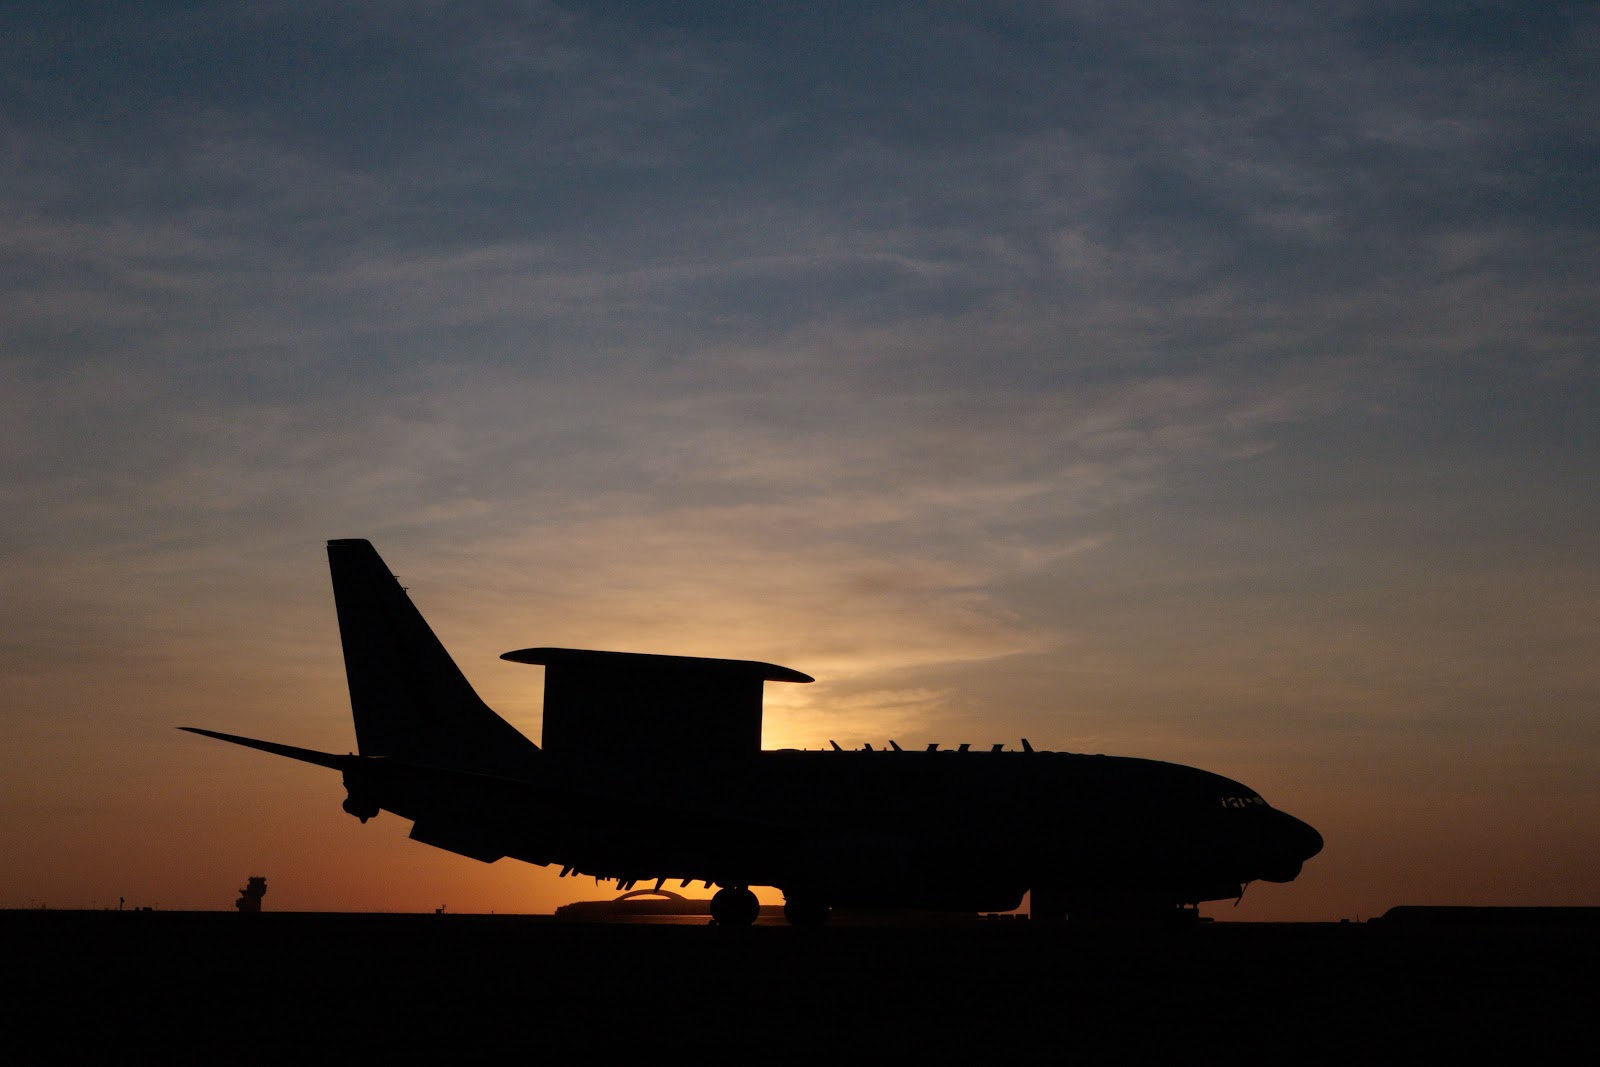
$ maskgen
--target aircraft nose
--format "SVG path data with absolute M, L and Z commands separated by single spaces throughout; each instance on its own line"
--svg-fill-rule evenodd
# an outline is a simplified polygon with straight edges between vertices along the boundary
M 1272 818 L 1260 840 L 1258 857 L 1260 865 L 1259 876 L 1267 881 L 1280 882 L 1292 881 L 1299 873 L 1304 862 L 1320 852 L 1324 843 L 1321 834 L 1308 824 L 1284 812 L 1273 809 L 1271 813 Z
M 1310 859 L 1320 853 L 1324 846 L 1324 839 L 1318 831 L 1307 823 L 1292 816 L 1286 816 L 1291 826 L 1290 833 L 1294 836 L 1301 853 L 1302 860 Z

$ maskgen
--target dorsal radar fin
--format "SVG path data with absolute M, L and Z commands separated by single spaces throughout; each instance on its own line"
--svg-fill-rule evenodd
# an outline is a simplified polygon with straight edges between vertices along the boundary
M 546 667 L 542 745 L 548 754 L 604 765 L 621 773 L 648 767 L 672 767 L 674 774 L 749 757 L 760 751 L 763 687 L 766 681 L 811 682 L 810 675 L 765 662 L 562 648 L 538 647 L 505 652 L 501 659 Z

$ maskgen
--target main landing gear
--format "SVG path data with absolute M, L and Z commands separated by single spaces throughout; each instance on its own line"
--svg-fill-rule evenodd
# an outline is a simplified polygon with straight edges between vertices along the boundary
M 718 890 L 711 899 L 710 910 L 715 924 L 723 926 L 746 927 L 752 925 L 759 913 L 759 901 L 752 891 L 742 886 L 727 886 Z
M 754 923 L 759 914 L 760 906 L 755 894 L 744 886 L 725 886 L 712 896 L 710 910 L 714 923 L 723 926 L 746 927 Z M 830 909 L 822 898 L 806 894 L 785 893 L 784 915 L 789 925 L 802 928 L 816 928 L 826 921 Z

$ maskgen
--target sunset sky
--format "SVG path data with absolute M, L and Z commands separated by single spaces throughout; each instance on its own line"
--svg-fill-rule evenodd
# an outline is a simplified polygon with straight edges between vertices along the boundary
M 1395 903 L 1600 905 L 1600 10 L 1589 4 L 1272 3 L 702 4 L 405 3 L 70 4 L 12 1 L 0 16 L 0 906 L 227 908 L 249 875 L 268 877 L 267 909 L 534 911 L 615 891 L 507 859 L 490 867 L 407 841 L 404 819 L 351 819 L 336 774 L 176 732 L 187 724 L 340 752 L 355 747 L 323 545 L 328 538 L 371 538 L 487 702 L 537 741 L 542 669 L 497 660 L 506 649 L 551 645 L 769 660 L 817 676 L 814 686 L 768 686 L 765 746 L 1018 744 L 1174 760 L 1235 777 L 1322 831 L 1328 845 L 1298 880 L 1204 909 L 1224 919 L 1363 919 Z

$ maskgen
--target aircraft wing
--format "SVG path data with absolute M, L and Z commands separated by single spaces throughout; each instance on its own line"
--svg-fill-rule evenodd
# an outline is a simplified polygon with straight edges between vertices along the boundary
M 773 841 L 795 829 L 786 824 L 734 812 L 660 800 L 655 795 L 624 790 L 585 788 L 445 767 L 400 758 L 339 755 L 193 727 L 179 727 L 185 731 L 342 772 L 349 795 L 344 810 L 365 820 L 384 808 L 413 821 L 413 839 L 489 863 L 507 854 L 537 862 L 539 828 L 553 819 L 609 828 L 609 834 L 649 842 L 665 833 L 700 841 Z
M 468 771 L 390 757 L 364 757 L 356 755 L 339 755 L 195 727 L 178 727 L 184 731 L 344 772 L 371 770 L 380 765 L 397 773 L 444 788 L 454 787 L 464 791 L 511 791 L 547 800 L 567 802 L 602 808 L 622 806 L 635 810 L 644 809 L 671 817 L 773 830 L 787 825 L 775 821 L 717 811 L 706 810 L 690 805 L 664 803 L 656 799 L 625 796 L 610 790 L 586 789 Z

